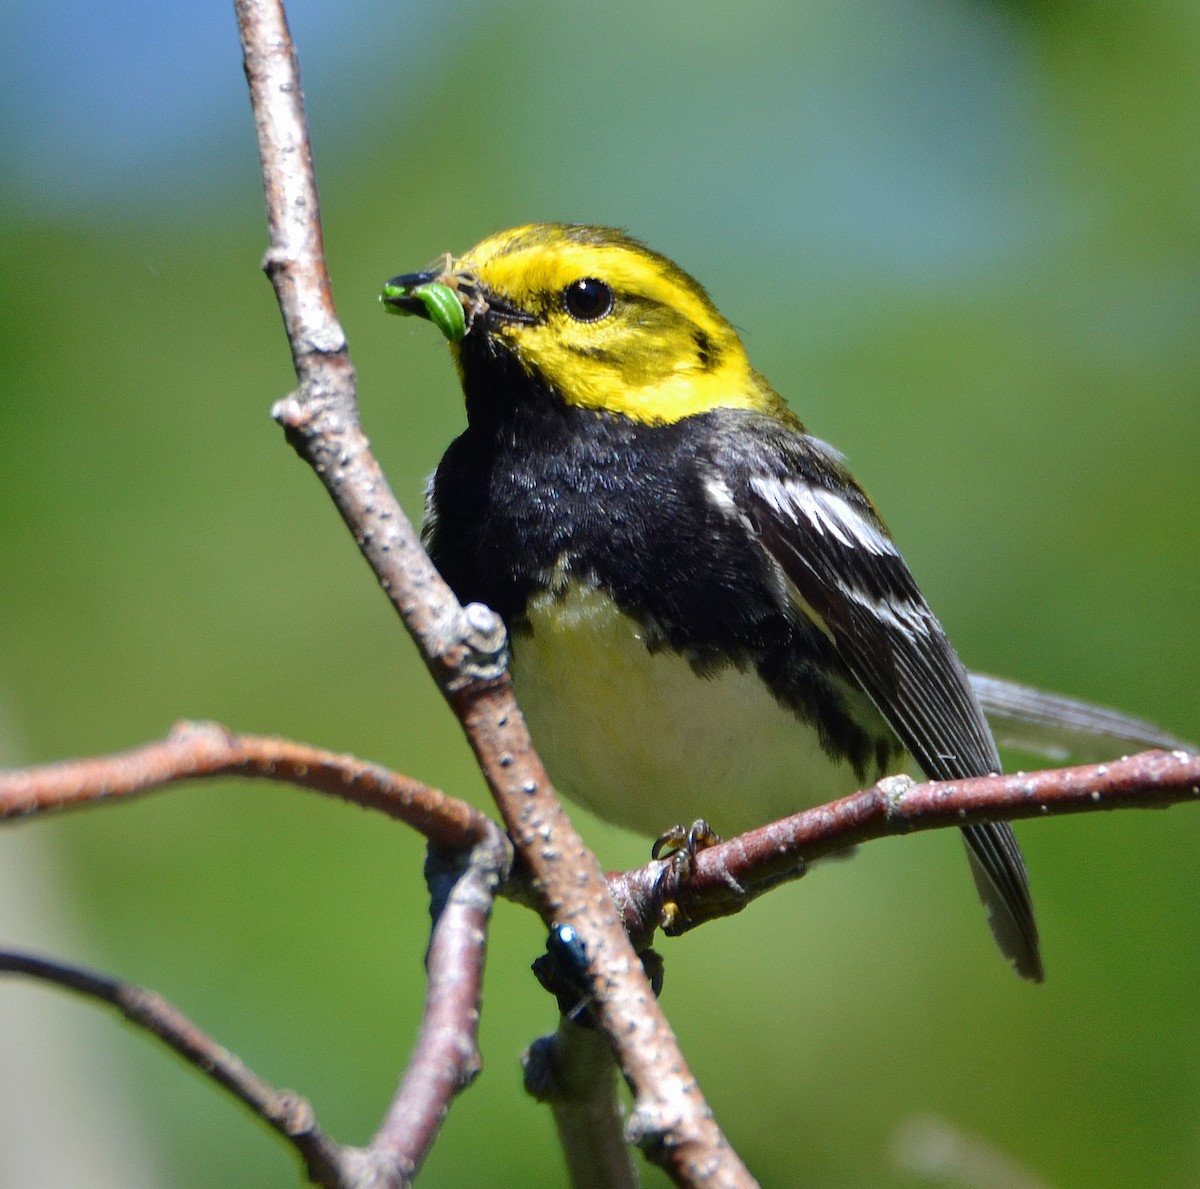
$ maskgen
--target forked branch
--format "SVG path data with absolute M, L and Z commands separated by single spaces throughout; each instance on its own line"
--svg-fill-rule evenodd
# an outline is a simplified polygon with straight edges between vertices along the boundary
M 529 895 L 524 880 L 506 880 L 512 855 L 505 835 L 492 820 L 469 805 L 380 766 L 276 738 L 237 734 L 214 723 L 180 723 L 166 739 L 113 755 L 0 773 L 0 819 L 14 820 L 138 796 L 187 780 L 229 776 L 269 779 L 332 795 L 403 821 L 432 840 L 427 873 L 433 904 L 425 1014 L 413 1058 L 378 1134 L 366 1150 L 338 1145 L 320 1131 L 305 1100 L 269 1086 L 152 991 L 31 955 L 0 952 L 0 972 L 39 978 L 111 1004 L 227 1089 L 294 1145 L 314 1183 L 333 1189 L 407 1185 L 431 1147 L 451 1100 L 480 1067 L 476 1041 L 488 918 L 497 888 L 523 901 Z M 915 784 L 903 776 L 722 843 L 697 855 L 686 880 L 679 865 L 661 861 L 609 877 L 612 894 L 639 946 L 648 945 L 669 903 L 672 933 L 739 911 L 766 890 L 804 873 L 806 863 L 879 837 L 988 819 L 1013 819 L 1122 808 L 1157 808 L 1200 799 L 1200 755 L 1159 751 L 1098 765 L 945 783 Z M 542 1042 L 536 1093 L 552 1103 L 566 1150 L 580 1168 L 605 1168 L 612 1184 L 632 1174 L 613 1141 L 617 1115 L 601 1051 L 575 1025 L 566 1025 L 572 1044 Z
M 521 860 L 531 874 L 531 887 L 543 920 L 571 923 L 585 942 L 594 990 L 593 1014 L 608 1037 L 636 1099 L 631 1131 L 679 1183 L 734 1187 L 754 1182 L 721 1134 L 648 983 L 615 909 L 602 872 L 563 812 L 532 745 L 505 671 L 504 631 L 497 617 L 485 607 L 462 608 L 430 563 L 372 455 L 359 423 L 353 372 L 333 306 L 323 254 L 316 187 L 297 62 L 280 0 L 235 0 L 263 170 L 270 244 L 265 261 L 284 317 L 299 382 L 298 391 L 275 406 L 292 446 L 317 473 L 459 718 Z
M 298 391 L 275 406 L 289 441 L 321 479 L 460 721 L 499 807 L 525 877 L 505 890 L 532 902 L 547 922 L 569 923 L 577 930 L 590 971 L 589 1013 L 598 1021 L 636 1098 L 630 1130 L 680 1185 L 743 1186 L 754 1183 L 716 1125 L 649 987 L 625 929 L 643 946 L 668 914 L 674 932 L 737 910 L 772 886 L 802 873 L 805 863 L 876 837 L 964 823 L 1123 807 L 1159 806 L 1200 798 L 1200 758 L 1183 752 L 1152 752 L 1107 765 L 921 786 L 902 777 L 702 851 L 690 866 L 658 863 L 605 880 L 555 798 L 529 737 L 505 672 L 505 638 L 501 622 L 485 607 L 459 605 L 427 559 L 376 462 L 358 422 L 354 377 L 326 272 L 311 153 L 297 64 L 280 0 L 235 0 L 263 167 L 271 243 L 264 264 L 277 292 L 299 381 Z M 428 877 L 433 903 L 425 1016 L 416 1051 L 381 1129 L 368 1149 L 343 1148 L 322 1135 L 303 1099 L 269 1087 L 153 992 L 27 954 L 0 954 L 0 972 L 39 978 L 113 1005 L 227 1088 L 296 1146 L 313 1181 L 324 1186 L 407 1185 L 427 1154 L 453 1096 L 479 1068 L 476 1039 L 488 920 L 494 897 L 507 878 L 513 855 L 509 840 L 491 819 L 463 802 L 377 766 L 283 740 L 235 734 L 212 724 L 181 724 L 167 739 L 125 753 L 0 775 L 0 820 L 135 796 L 180 780 L 229 775 L 285 781 L 379 810 L 419 830 L 431 843 Z M 585 1094 L 567 1100 L 571 1134 L 588 1138 L 595 1109 Z

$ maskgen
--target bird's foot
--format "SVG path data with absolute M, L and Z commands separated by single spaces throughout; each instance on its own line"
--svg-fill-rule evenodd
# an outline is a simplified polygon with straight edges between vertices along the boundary
M 667 862 L 658 881 L 661 897 L 659 912 L 659 925 L 668 936 L 685 931 L 689 919 L 670 892 L 693 875 L 696 854 L 717 844 L 722 840 L 705 819 L 698 819 L 685 829 L 681 824 L 676 824 L 659 836 L 652 848 L 652 859 L 666 858 Z

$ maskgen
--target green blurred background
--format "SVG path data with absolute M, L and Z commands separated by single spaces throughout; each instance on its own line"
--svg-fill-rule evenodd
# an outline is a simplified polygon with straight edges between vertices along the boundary
M 307 2 L 291 12 L 305 73 L 335 292 L 358 366 L 365 423 L 403 502 L 417 516 L 423 479 L 463 420 L 453 375 L 435 330 L 381 316 L 379 283 L 518 221 L 553 219 L 617 223 L 680 261 L 744 332 L 753 358 L 816 432 L 849 453 L 968 664 L 1150 716 L 1185 737 L 1200 738 L 1197 698 L 1200 478 L 1200 7 L 1193 3 L 791 3 L 407 4 Z M 265 243 L 260 185 L 233 19 L 226 6 L 12 2 L 0 41 L 0 364 L 0 760 L 14 766 L 127 747 L 190 715 L 357 752 L 484 804 L 465 745 L 317 483 L 286 447 L 267 410 L 293 381 L 274 299 L 257 266 Z M 895 1137 L 928 1118 L 1058 1187 L 1200 1184 L 1200 816 L 1182 808 L 1030 823 L 1020 829 L 1037 897 L 1049 978 L 1043 989 L 1019 984 L 994 952 L 956 840 L 943 833 L 872 845 L 721 924 L 667 944 L 666 1005 L 721 1123 L 766 1185 L 901 1186 L 919 1183 Z M 2 939 L 92 964 L 159 989 L 268 1078 L 306 1093 L 336 1138 L 365 1142 L 378 1121 L 415 1035 L 427 919 L 418 842 L 387 821 L 301 793 L 231 784 L 186 787 L 138 804 L 18 826 L 0 835 Z M 97 1010 L 25 984 L 0 984 L 0 1187 L 294 1185 L 291 1154 L 195 1075 Z M 518 1053 L 554 1016 L 526 968 L 543 939 L 531 915 L 503 904 L 496 913 L 482 1032 L 486 1071 L 455 1106 L 423 1179 L 429 1186 L 558 1184 L 563 1177 L 547 1114 L 519 1091 Z M 606 866 L 641 862 L 646 843 L 580 818 Z M 937 1184 L 1006 1184 L 956 1172 Z

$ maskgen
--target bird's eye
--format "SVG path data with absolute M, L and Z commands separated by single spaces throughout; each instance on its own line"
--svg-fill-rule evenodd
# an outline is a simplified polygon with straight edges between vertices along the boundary
M 589 277 L 573 282 L 563 290 L 563 304 L 566 311 L 572 318 L 582 322 L 592 322 L 604 318 L 613 308 L 613 294 L 611 288 L 599 279 Z

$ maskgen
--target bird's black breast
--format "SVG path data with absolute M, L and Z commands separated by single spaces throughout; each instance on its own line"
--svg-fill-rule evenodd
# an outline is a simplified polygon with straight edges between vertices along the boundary
M 447 450 L 430 486 L 425 535 L 434 562 L 462 602 L 480 601 L 494 608 L 517 636 L 528 627 L 524 612 L 532 596 L 578 583 L 599 587 L 639 626 L 648 648 L 669 648 L 684 655 L 701 676 L 731 665 L 756 670 L 778 700 L 804 721 L 815 725 L 827 750 L 851 762 L 864 778 L 874 776 L 895 742 L 881 725 L 864 726 L 861 698 L 847 693 L 856 686 L 830 642 L 790 601 L 776 565 L 758 543 L 749 525 L 719 509 L 705 486 L 721 453 L 715 444 L 729 429 L 730 410 L 716 410 L 668 424 L 646 425 L 621 416 L 569 406 L 547 394 L 532 400 L 527 391 L 521 401 L 490 405 Z
M 450 446 L 431 484 L 427 541 L 432 557 L 460 599 L 486 602 L 517 630 L 530 595 L 574 581 L 602 587 L 626 613 L 650 628 L 655 641 L 680 651 L 697 653 L 780 646 L 795 628 L 780 601 L 771 562 L 744 528 L 718 512 L 704 488 L 707 414 L 666 425 L 644 425 L 618 415 L 564 406 L 519 411 L 521 423 L 504 432 L 472 426 Z

